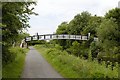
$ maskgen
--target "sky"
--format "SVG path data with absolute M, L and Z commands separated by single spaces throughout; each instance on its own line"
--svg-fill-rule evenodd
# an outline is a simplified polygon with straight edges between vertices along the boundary
M 102 16 L 104 16 L 106 12 L 107 12 L 111 9 L 116 8 L 114 7 L 118 7 L 118 3 L 120 0 L 37 0 L 37 5 L 33 7 L 36 9 L 33 11 L 39 14 L 40 15 L 36 16 L 33 15 L 29 17 L 31 18 L 29 22 L 31 27 L 31 28 L 28 29 L 28 33 L 31 35 L 35 35 L 37 32 L 39 35 L 44 34 L 51 34 L 55 33 L 56 30 L 61 23 L 65 21 L 69 22 L 70 21 L 74 18 L 75 15 L 79 14 L 84 11 L 87 11 L 93 15 Z

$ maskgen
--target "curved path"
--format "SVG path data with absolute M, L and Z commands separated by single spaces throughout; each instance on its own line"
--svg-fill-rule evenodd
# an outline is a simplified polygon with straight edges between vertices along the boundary
M 41 56 L 39 52 L 32 47 L 30 47 L 30 51 L 28 53 L 26 57 L 26 60 L 23 73 L 22 74 L 22 78 L 63 78 L 63 77 L 59 75 L 61 74 L 58 74 L 46 60 Z

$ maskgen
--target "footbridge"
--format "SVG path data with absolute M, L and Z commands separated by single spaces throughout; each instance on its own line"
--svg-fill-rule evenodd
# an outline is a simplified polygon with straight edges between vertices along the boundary
M 90 37 L 90 33 L 87 34 L 89 35 L 84 36 L 86 35 L 76 35 L 62 34 L 52 34 L 38 35 L 39 34 L 31 36 L 25 38 L 25 42 L 39 40 L 48 40 L 59 39 L 57 40 L 61 39 L 65 40 L 63 39 L 76 40 L 88 40 Z M 99 39 L 95 37 L 94 36 L 94 41 L 97 41 Z
M 41 40 L 55 40 L 53 39 L 60 40 L 83 40 L 81 41 L 89 40 L 90 36 L 90 33 L 87 34 L 89 35 L 77 35 L 63 34 L 52 34 L 38 35 L 38 34 L 31 36 L 26 37 L 26 38 L 21 41 L 20 47 L 27 47 L 27 42 Z M 94 41 L 98 41 L 98 38 L 94 37 Z

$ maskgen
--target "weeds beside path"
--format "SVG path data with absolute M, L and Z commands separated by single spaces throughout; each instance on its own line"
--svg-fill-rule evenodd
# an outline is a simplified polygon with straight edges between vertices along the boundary
M 68 78 L 107 78 L 105 77 L 110 78 L 118 78 L 118 70 L 117 66 L 116 69 L 115 67 L 113 71 L 109 68 L 110 67 L 106 68 L 104 63 L 103 61 L 102 65 L 98 64 L 97 61 L 93 61 L 85 60 L 83 59 L 69 54 L 65 51 L 58 49 L 54 46 L 55 47 L 47 47 L 44 45 L 36 45 L 35 47 L 47 60 L 63 77 Z
M 10 49 L 11 53 L 15 54 L 16 56 L 14 61 L 9 63 L 10 64 L 5 65 L 2 70 L 2 77 L 5 78 L 20 78 L 21 74 L 22 73 L 25 60 L 26 53 L 28 52 L 28 49 L 24 49 L 17 47 L 13 48 Z

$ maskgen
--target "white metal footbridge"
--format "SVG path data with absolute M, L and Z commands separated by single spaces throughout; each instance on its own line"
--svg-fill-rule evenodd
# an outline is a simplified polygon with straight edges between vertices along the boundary
M 52 34 L 38 35 L 39 34 L 32 36 L 26 37 L 25 40 L 26 42 L 30 41 L 39 40 L 48 40 L 59 39 L 63 39 L 76 40 L 88 40 L 90 38 L 90 34 L 89 32 L 87 36 L 81 35 L 76 35 L 62 34 Z M 98 38 L 94 37 L 94 41 L 98 41 Z

